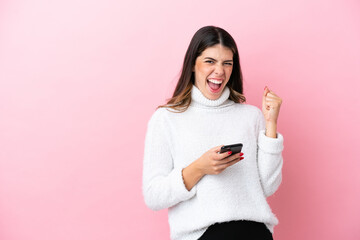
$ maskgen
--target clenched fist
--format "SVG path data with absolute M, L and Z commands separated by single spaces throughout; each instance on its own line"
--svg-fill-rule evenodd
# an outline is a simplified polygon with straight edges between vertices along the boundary
M 268 123 L 274 124 L 276 125 L 280 110 L 281 105 L 282 103 L 282 99 L 273 92 L 269 90 L 270 89 L 266 86 L 264 90 L 262 104 L 262 111 L 264 115 L 265 121 Z

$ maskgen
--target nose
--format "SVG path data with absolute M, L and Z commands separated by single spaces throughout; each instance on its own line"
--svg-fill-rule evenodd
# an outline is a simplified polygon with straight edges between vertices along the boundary
M 216 64 L 214 72 L 216 75 L 222 76 L 224 73 L 224 69 L 222 65 L 223 64 Z

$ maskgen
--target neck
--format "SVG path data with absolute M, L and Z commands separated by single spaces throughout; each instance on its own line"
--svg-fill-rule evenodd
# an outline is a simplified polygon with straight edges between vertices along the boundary
M 192 104 L 190 104 L 194 106 L 211 107 L 218 107 L 228 105 L 230 101 L 231 102 L 233 103 L 230 99 L 229 101 L 230 92 L 229 88 L 226 86 L 218 99 L 213 100 L 206 98 L 200 90 L 194 85 L 192 87 L 191 94 Z

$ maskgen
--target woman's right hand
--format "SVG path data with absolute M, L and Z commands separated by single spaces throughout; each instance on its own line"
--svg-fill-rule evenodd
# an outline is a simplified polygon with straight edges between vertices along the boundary
M 243 154 L 244 153 L 237 153 L 233 155 L 230 156 L 231 152 L 218 153 L 223 145 L 221 145 L 213 148 L 204 153 L 200 158 L 196 160 L 196 163 L 198 168 L 204 176 L 206 174 L 215 175 L 219 174 L 223 171 L 228 167 L 244 159 Z

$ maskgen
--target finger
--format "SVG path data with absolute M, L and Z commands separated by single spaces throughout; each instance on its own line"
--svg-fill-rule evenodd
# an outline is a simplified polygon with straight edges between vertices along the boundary
M 279 96 L 269 93 L 268 93 L 266 97 L 279 98 L 281 98 Z
M 264 98 L 277 99 L 282 99 L 280 97 L 276 96 L 274 96 L 269 94 Z
M 221 160 L 230 156 L 232 152 L 231 151 L 227 151 L 223 153 L 219 153 L 220 151 L 220 149 L 218 153 L 217 152 L 214 158 L 216 160 Z
M 270 94 L 271 93 L 275 93 L 269 89 L 271 88 L 268 87 L 268 86 L 264 87 L 267 88 Z
M 227 167 L 231 166 L 238 162 L 242 161 L 244 159 L 245 158 L 241 157 L 239 158 L 238 158 L 232 161 L 227 164 L 228 166 Z
M 233 154 L 233 155 L 228 157 L 229 159 L 229 161 L 231 161 L 235 159 L 240 157 L 243 158 L 244 157 L 244 153 L 235 153 L 237 154 Z
M 279 99 L 279 97 L 276 93 L 272 91 L 267 87 L 266 87 L 269 91 L 266 96 L 278 97 Z
M 266 97 L 265 100 L 265 102 L 271 102 L 278 103 L 280 106 L 282 103 L 282 99 L 280 98 Z
M 217 160 L 222 163 L 221 164 L 225 162 L 225 163 L 234 159 L 241 156 L 240 155 L 239 153 L 233 154 L 230 152 L 230 155 L 229 152 L 225 152 L 225 153 L 218 154 L 217 153 L 218 157 L 214 159 Z
M 278 95 L 277 95 L 273 92 L 270 91 L 267 95 L 268 96 L 274 97 L 278 97 Z
M 266 96 L 265 101 L 275 102 L 279 102 L 282 100 L 278 98 L 273 98 L 267 97 Z
M 232 165 L 233 165 L 238 162 L 244 159 L 243 157 L 238 157 L 228 162 L 218 165 L 218 167 L 224 169 Z
M 281 102 L 277 101 L 275 101 L 269 100 L 271 101 L 266 101 L 266 106 L 276 107 L 281 106 Z
M 235 153 L 237 154 L 234 154 L 225 158 L 220 161 L 222 163 L 220 164 L 225 164 L 232 161 L 237 159 L 238 158 L 243 158 L 243 153 L 241 156 L 239 153 Z

